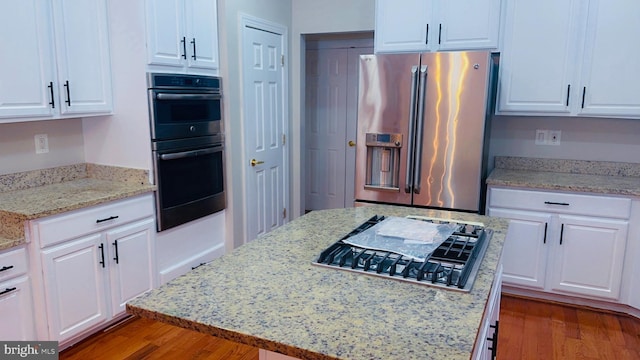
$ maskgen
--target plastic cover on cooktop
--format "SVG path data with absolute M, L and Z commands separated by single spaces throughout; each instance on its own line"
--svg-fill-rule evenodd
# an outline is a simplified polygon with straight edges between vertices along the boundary
M 439 224 L 418 220 L 396 217 L 387 217 L 383 221 L 360 233 L 343 240 L 343 242 L 355 246 L 368 249 L 375 250 L 387 251 L 406 256 L 418 261 L 425 261 L 430 254 L 448 238 L 449 238 L 460 225 L 453 223 L 445 223 Z

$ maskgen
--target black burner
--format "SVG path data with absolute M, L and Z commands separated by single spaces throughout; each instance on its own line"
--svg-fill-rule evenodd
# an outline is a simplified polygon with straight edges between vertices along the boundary
M 361 248 L 342 241 L 360 233 L 384 220 L 384 216 L 376 215 L 345 236 L 322 252 L 314 264 L 386 277 L 432 285 L 450 287 L 469 291 L 487 245 L 492 234 L 490 230 L 478 225 L 459 223 L 446 220 L 434 219 L 422 220 L 437 223 L 452 223 L 458 226 L 452 235 L 448 238 L 423 261 L 418 261 L 412 258 L 391 252 Z

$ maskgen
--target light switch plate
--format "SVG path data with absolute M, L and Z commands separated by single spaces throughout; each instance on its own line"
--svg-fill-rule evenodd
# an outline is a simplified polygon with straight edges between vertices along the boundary
M 548 130 L 543 130 L 539 129 L 537 130 L 536 131 L 535 144 L 538 145 L 548 145 L 549 133 L 551 132 Z
M 34 136 L 35 142 L 35 150 L 36 154 L 41 154 L 50 152 L 49 151 L 48 138 L 48 134 L 37 134 Z

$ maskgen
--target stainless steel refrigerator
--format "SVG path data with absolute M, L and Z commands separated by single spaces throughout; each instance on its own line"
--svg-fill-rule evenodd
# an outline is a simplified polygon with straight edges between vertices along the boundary
M 484 213 L 486 168 L 488 159 L 488 133 L 495 102 L 495 92 L 499 55 L 487 52 L 439 52 L 415 54 L 362 55 L 360 59 L 356 163 L 356 205 L 360 202 L 386 203 L 470 211 Z

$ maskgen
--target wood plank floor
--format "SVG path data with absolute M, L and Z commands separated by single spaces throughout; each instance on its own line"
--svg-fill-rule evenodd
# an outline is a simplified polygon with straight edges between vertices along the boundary
M 563 360 L 593 360 L 597 359 L 640 360 L 640 320 L 625 316 L 605 313 L 507 296 L 503 296 L 501 305 L 498 356 L 500 360 L 552 359 Z M 123 324 L 92 337 L 60 353 L 59 360 L 103 360 L 165 359 L 198 360 L 204 359 L 219 360 L 258 360 L 258 349 L 145 319 L 134 318 Z

